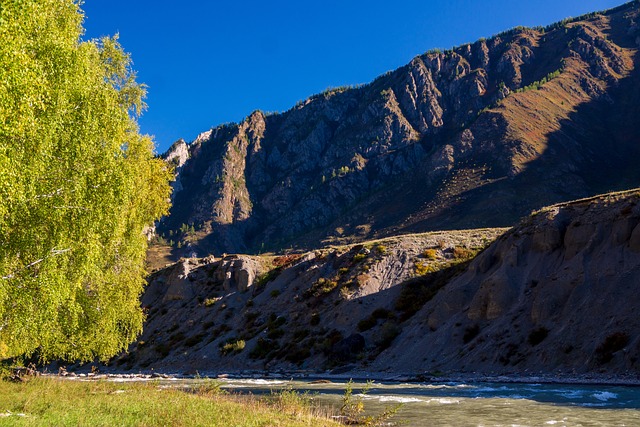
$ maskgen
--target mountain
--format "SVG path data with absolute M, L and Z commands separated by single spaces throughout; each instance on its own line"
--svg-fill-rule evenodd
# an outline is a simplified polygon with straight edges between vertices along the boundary
M 640 281 L 640 189 L 554 205 L 533 213 L 511 229 L 484 229 L 405 235 L 360 244 L 320 249 L 306 253 L 277 256 L 228 256 L 224 258 L 185 259 L 153 274 L 142 301 L 149 315 L 142 336 L 129 352 L 112 361 L 117 370 L 153 369 L 157 372 L 216 373 L 233 371 L 338 372 L 411 375 L 462 374 L 501 375 L 505 374 L 570 376 L 577 374 L 629 375 L 636 379 L 640 371 L 640 326 L 637 285 Z
M 430 51 L 413 59 L 410 63 L 363 86 L 331 89 L 312 97 L 285 112 L 267 115 L 257 110 L 240 123 L 221 125 L 202 134 L 192 143 L 176 142 L 163 157 L 178 167 L 172 212 L 159 226 L 160 234 L 182 247 L 175 254 L 254 253 L 292 248 L 307 249 L 325 244 L 354 242 L 411 232 L 511 225 L 534 209 L 554 203 L 640 185 L 640 169 L 635 165 L 640 153 L 640 80 L 638 49 L 640 45 L 639 6 L 636 1 L 611 10 L 557 23 L 545 28 L 519 28 L 446 51 Z

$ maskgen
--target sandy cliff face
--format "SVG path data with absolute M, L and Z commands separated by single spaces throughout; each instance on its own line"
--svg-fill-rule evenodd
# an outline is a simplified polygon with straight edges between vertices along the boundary
M 233 255 L 223 258 L 185 259 L 153 274 L 142 301 L 148 313 L 143 335 L 131 349 L 131 353 L 115 360 L 116 367 L 133 369 L 152 368 L 158 371 L 204 372 L 221 370 L 268 369 L 327 369 L 359 361 L 372 360 L 392 342 L 404 323 L 420 306 L 413 304 L 412 293 L 404 296 L 404 305 L 397 305 L 405 284 L 421 298 L 415 276 L 463 261 L 494 239 L 504 230 L 479 230 L 438 232 L 392 238 L 360 245 L 330 248 L 279 257 Z
M 549 373 L 558 371 L 566 373 L 605 372 L 611 373 L 638 372 L 640 351 L 640 322 L 637 315 L 638 289 L 640 281 L 640 198 L 637 192 L 601 197 L 543 209 L 504 235 L 472 262 L 464 273 L 447 284 L 445 288 L 416 314 L 395 345 L 375 361 L 373 369 L 430 369 L 506 373 L 510 372 Z
M 637 71 L 638 6 L 630 4 L 605 14 L 597 14 L 543 29 L 517 29 L 445 52 L 430 52 L 362 87 L 330 90 L 310 98 L 282 114 L 265 115 L 257 111 L 239 124 L 223 125 L 206 132 L 189 145 L 177 144 L 167 156 L 180 161 L 179 175 L 171 215 L 161 224 L 160 232 L 184 244 L 178 255 L 196 251 L 199 255 L 286 249 L 292 246 L 308 249 L 322 244 L 360 241 L 405 232 L 504 225 L 509 225 L 530 211 L 552 203 L 640 185 L 640 174 L 632 160 L 638 157 L 640 75 Z M 177 233 L 182 224 L 193 225 L 193 233 Z
M 154 274 L 142 301 L 150 314 L 142 337 L 129 354 L 115 361 L 116 366 L 133 369 L 152 368 L 165 371 L 298 370 L 322 371 L 333 368 L 414 374 L 472 372 L 486 374 L 623 373 L 640 374 L 640 326 L 637 290 L 640 280 L 640 191 L 613 194 L 557 205 L 538 211 L 513 228 L 439 232 L 396 237 L 358 245 L 330 248 L 281 257 L 229 256 L 223 259 L 186 259 Z

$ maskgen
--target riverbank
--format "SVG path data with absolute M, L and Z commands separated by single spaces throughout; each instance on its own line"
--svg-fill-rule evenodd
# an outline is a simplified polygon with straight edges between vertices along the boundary
M 134 373 L 125 373 L 107 368 L 102 372 L 91 372 L 90 368 L 85 367 L 74 371 L 62 371 L 61 376 L 72 378 L 76 377 L 81 378 L 135 380 L 142 380 L 162 378 L 167 379 L 217 378 L 222 379 L 261 379 L 315 381 L 328 381 L 345 382 L 350 380 L 359 381 L 410 383 L 505 383 L 540 384 L 602 385 L 640 386 L 640 375 L 636 373 L 628 373 L 620 375 L 589 373 L 585 374 L 549 373 L 523 373 L 501 374 L 496 375 L 476 373 L 434 373 L 368 372 L 359 370 L 347 371 L 340 370 L 326 371 L 259 371 L 251 370 L 227 372 L 223 371 L 185 372 L 169 372 L 161 373 L 151 370 Z
M 149 426 L 239 426 L 276 425 L 286 427 L 319 426 L 340 426 L 337 422 L 330 419 L 327 411 L 309 404 L 303 395 L 288 393 L 274 394 L 264 398 L 225 394 L 215 381 L 205 381 L 185 389 L 164 386 L 156 382 L 139 381 L 147 376 L 135 376 L 132 382 L 114 381 L 115 376 L 82 374 L 74 377 L 80 379 L 109 379 L 113 381 L 63 381 L 63 377 L 48 375 L 26 379 L 22 382 L 0 381 L 0 425 L 48 426 L 52 425 Z M 71 375 L 65 378 L 75 378 Z

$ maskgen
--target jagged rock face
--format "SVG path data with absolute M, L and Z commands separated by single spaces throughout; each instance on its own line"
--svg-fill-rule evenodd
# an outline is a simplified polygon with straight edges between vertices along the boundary
M 640 371 L 640 321 L 637 315 L 637 286 L 640 281 L 640 194 L 635 192 L 629 194 L 618 194 L 547 208 L 535 214 L 507 233 L 474 260 L 463 274 L 448 283 L 439 294 L 416 314 L 394 346 L 380 356 L 372 366 L 372 370 L 383 370 L 395 365 L 414 371 L 433 369 L 491 373 L 528 372 L 561 372 L 565 374 L 595 372 L 620 373 Z
M 331 90 L 306 100 L 285 113 L 268 115 L 256 111 L 241 123 L 214 128 L 187 146 L 178 142 L 165 157 L 180 163 L 171 215 L 159 226 L 161 232 L 175 231 L 183 224 L 193 224 L 198 233 L 190 238 L 190 249 L 202 255 L 318 246 L 320 242 L 350 242 L 402 232 L 512 224 L 524 214 L 548 204 L 640 184 L 640 173 L 633 160 L 638 157 L 640 75 L 637 70 L 638 5 L 628 5 L 610 12 L 547 29 L 519 29 L 449 51 L 428 53 L 415 58 L 407 65 L 361 87 Z M 560 74 L 532 89 L 530 84 L 539 82 L 557 70 Z
M 384 320 L 396 319 L 395 304 L 403 285 L 414 276 L 417 268 L 425 269 L 455 259 L 455 250 L 481 247 L 504 231 L 487 229 L 430 233 L 393 238 L 364 245 L 317 250 L 309 253 L 276 257 L 231 255 L 221 259 L 184 259 L 151 275 L 142 302 L 148 314 L 143 334 L 127 355 L 123 355 L 113 363 L 120 369 L 137 369 L 152 368 L 157 371 L 210 372 L 222 369 L 320 369 L 361 361 L 363 354 L 370 353 L 374 358 L 396 329 L 385 332 Z M 242 339 L 245 347 L 240 352 L 225 352 L 224 346 Z M 370 319 L 374 311 L 373 323 L 365 328 L 358 325 L 365 319 Z M 425 258 L 424 252 L 428 247 L 431 258 Z
M 174 167 L 175 173 L 175 179 L 172 184 L 173 191 L 172 196 L 184 189 L 180 178 L 180 171 L 189 158 L 190 156 L 189 147 L 184 140 L 181 139 L 176 141 L 163 156 L 163 157 L 168 163 Z

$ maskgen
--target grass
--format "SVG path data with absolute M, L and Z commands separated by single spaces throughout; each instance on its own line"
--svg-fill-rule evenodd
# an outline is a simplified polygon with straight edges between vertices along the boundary
M 269 400 L 260 400 L 254 397 L 227 395 L 220 392 L 219 387 L 198 387 L 188 392 L 173 388 L 164 388 L 155 383 L 119 383 L 103 381 L 70 381 L 47 377 L 32 379 L 24 383 L 13 383 L 0 381 L 0 424 L 4 426 L 213 426 L 339 426 L 336 422 L 320 415 L 316 408 L 303 404 L 305 399 L 289 395 Z

